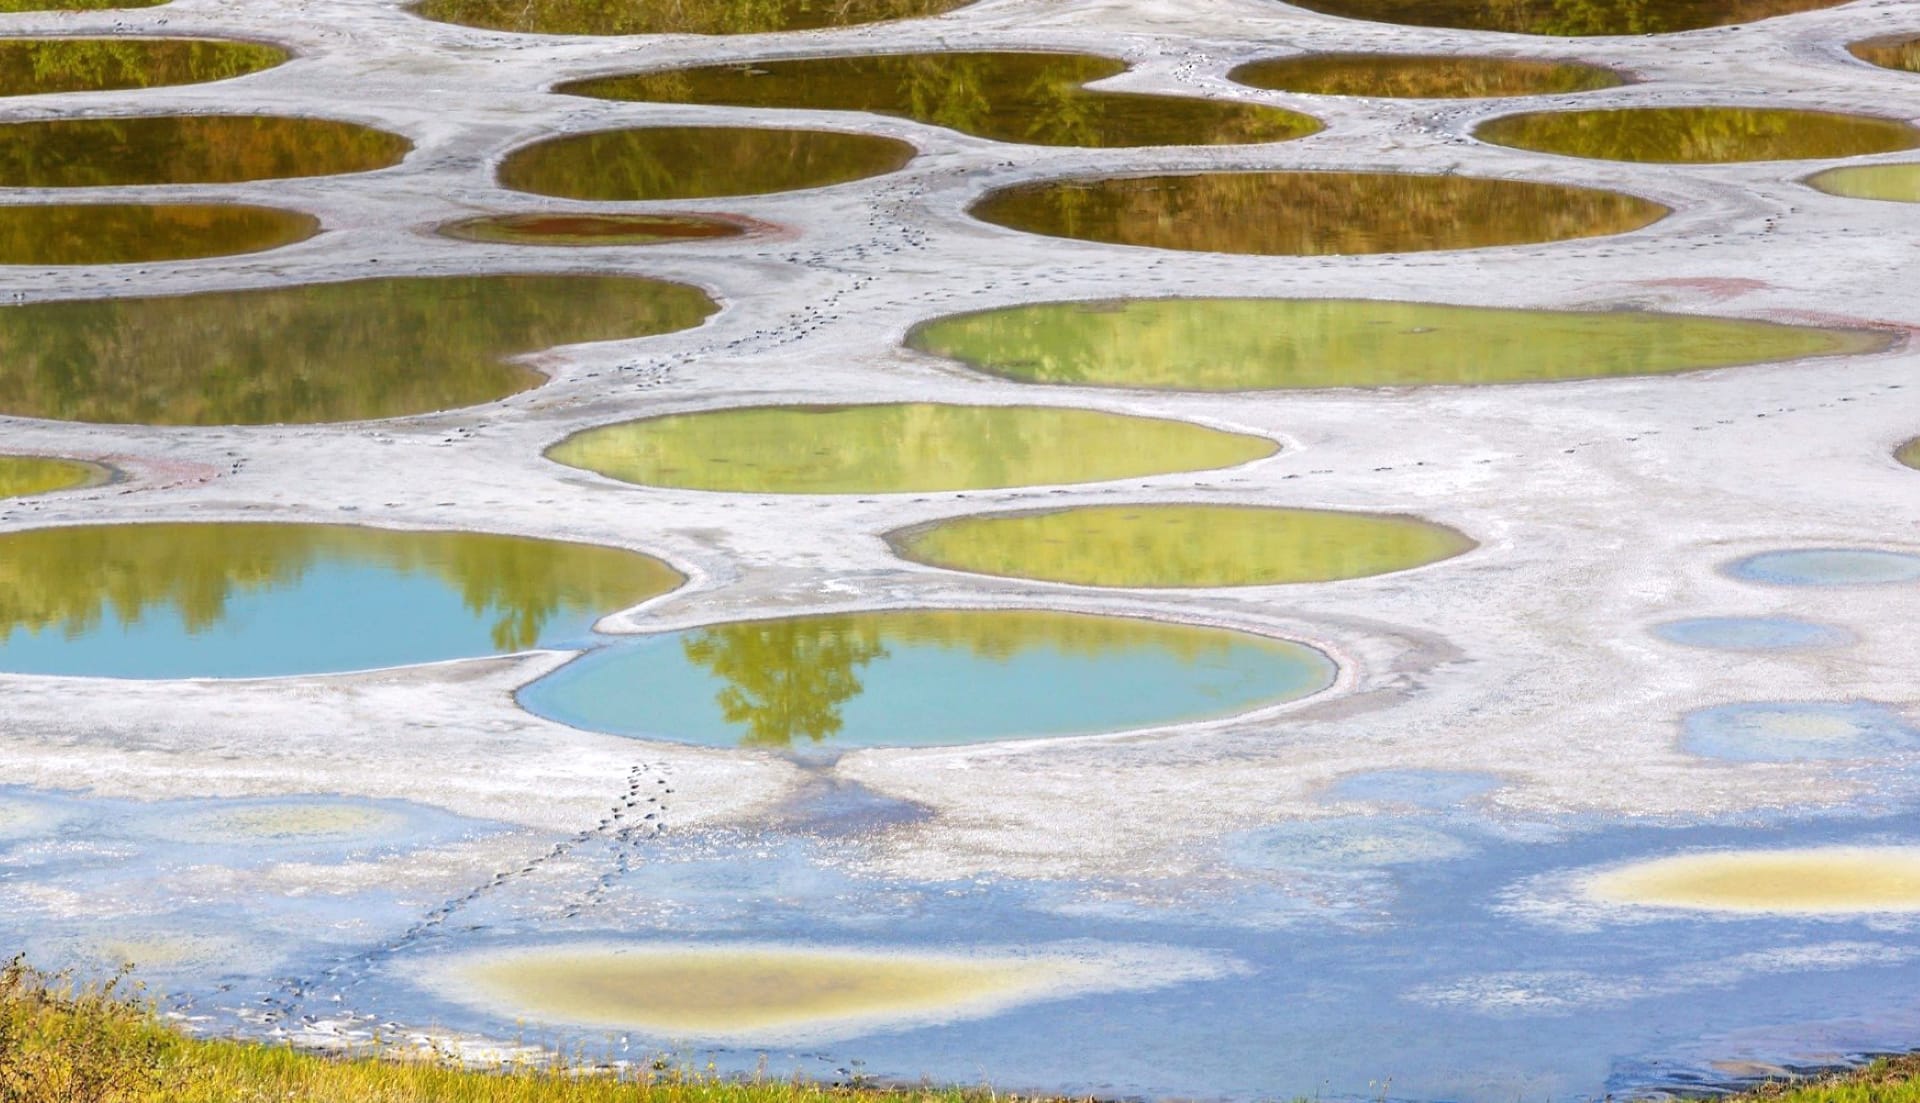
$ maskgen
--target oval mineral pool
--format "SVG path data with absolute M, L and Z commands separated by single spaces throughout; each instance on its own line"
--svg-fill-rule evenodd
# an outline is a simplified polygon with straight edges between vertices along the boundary
M 1866 62 L 1885 68 L 1920 74 L 1920 37 L 1909 35 L 1896 35 L 1871 39 L 1851 44 L 1848 48 L 1853 55 Z
M 86 91 L 132 89 L 220 81 L 272 68 L 285 62 L 290 55 L 278 47 L 252 42 L 188 38 L 97 38 L 0 38 L 0 96 Z
M 353 123 L 313 118 L 262 116 L 194 115 L 47 119 L 0 124 L 0 186 L 44 188 L 226 183 L 364 172 L 397 165 L 413 146 L 399 135 Z
M 1686 646 L 1741 652 L 1784 651 L 1838 647 L 1854 643 L 1857 637 L 1845 629 L 1786 617 L 1708 617 L 1677 620 L 1656 625 L 1652 630 L 1660 639 Z
M 107 469 L 97 464 L 56 458 L 29 456 L 0 456 L 0 498 L 24 497 L 78 488 L 105 482 L 112 475 Z
M 1031 233 L 1125 245 L 1238 254 L 1291 255 L 1340 255 L 1479 248 L 1600 236 L 1640 229 L 1667 215 L 1667 207 L 1633 195 L 1546 183 L 1406 173 L 1250 171 L 1135 177 L 1055 179 L 988 192 L 969 212 L 984 221 Z
M 545 382 L 543 374 L 504 359 L 564 344 L 630 338 L 691 328 L 718 308 L 696 287 L 638 278 L 609 276 L 521 275 L 377 279 L 147 298 L 59 301 L 0 307 L 0 413 L 76 421 L 182 425 L 305 423 L 396 417 L 493 401 Z
M 1813 548 L 1760 553 L 1737 560 L 1723 568 L 1725 573 L 1738 580 L 1784 586 L 1834 586 L 1869 585 L 1920 581 L 1920 555 L 1871 549 Z
M 1900 447 L 1895 453 L 1895 458 L 1901 463 L 1909 467 L 1920 469 L 1920 438 L 1916 438 Z
M 479 243 L 537 246 L 638 246 L 736 237 L 746 233 L 751 224 L 747 220 L 705 215 L 546 212 L 483 216 L 443 224 L 436 229 L 444 236 Z
M 1586 3 L 1570 3 L 1565 0 L 1518 0 L 1493 4 L 1482 0 L 1291 0 L 1296 6 L 1331 15 L 1379 22 L 1557 36 L 1641 35 L 1671 33 L 1736 24 L 1836 6 L 1847 0 L 1664 0 L 1657 4 L 1640 0 L 1602 0 Z
M 1797 849 L 1712 851 L 1645 861 L 1598 873 L 1587 879 L 1584 892 L 1591 898 L 1608 903 L 1706 911 L 1755 914 L 1840 915 L 1920 911 L 1920 846 L 1823 846 Z
M 1563 94 L 1615 87 L 1625 83 L 1620 75 L 1609 69 L 1583 63 L 1501 57 L 1476 56 L 1337 53 L 1302 55 L 1258 61 L 1239 66 L 1228 74 L 1229 79 L 1252 87 L 1306 94 L 1398 98 L 1481 98 Z
M 228 204 L 90 204 L 0 205 L 0 265 L 58 266 L 157 262 L 245 254 L 278 248 L 310 238 L 320 230 L 319 220 L 305 213 L 266 207 Z
M 595 618 L 675 589 L 681 576 L 655 558 L 619 549 L 489 534 L 408 531 L 302 524 L 157 523 L 44 528 L 0 534 L 0 672 L 133 678 L 258 677 L 340 672 L 514 652 L 582 634 Z
M 1323 653 L 1301 644 L 1242 632 L 1129 618 L 1027 610 L 909 610 L 745 621 L 648 636 L 591 652 L 521 690 L 520 702 L 533 713 L 591 731 L 719 746 L 806 747 L 932 746 L 1129 730 L 1223 716 L 1320 692 L 1332 683 L 1336 667 Z
M 1416 518 L 1341 511 L 1191 504 L 1090 506 L 956 517 L 893 532 L 888 536 L 897 553 L 910 560 L 952 570 L 1084 585 L 1123 587 L 1211 587 L 1321 582 L 1372 576 L 1409 569 L 1457 556 L 1477 546 L 1459 531 Z
M 1776 762 L 1866 759 L 1920 751 L 1920 730 L 1894 709 L 1875 702 L 1742 702 L 1690 711 L 1682 720 L 1682 747 L 1691 754 L 1743 762 Z
M 546 139 L 514 150 L 502 162 L 498 175 L 503 186 L 520 191 L 564 198 L 600 201 L 674 200 L 761 194 L 827 186 L 893 172 L 905 166 L 917 153 L 913 146 L 896 139 L 850 132 L 742 127 L 676 126 L 609 130 Z
M 1205 391 L 1442 384 L 1485 384 L 1662 374 L 1808 357 L 1876 352 L 1892 342 L 1888 334 L 1677 314 L 1516 310 L 1370 300 L 1284 299 L 1144 299 L 1030 304 L 933 319 L 910 330 L 908 346 L 1020 382 Z
M 547 452 L 556 461 L 632 483 L 709 490 L 784 493 L 888 493 L 1078 483 L 1234 466 L 1274 454 L 1279 447 L 1267 438 L 1220 431 L 1185 422 L 1058 407 L 915 404 L 752 407 L 663 416 L 590 429 L 568 438 Z
M 1908 203 L 1920 202 L 1920 163 L 1895 163 L 1844 167 L 1826 170 L 1809 177 L 1806 182 L 1818 190 L 1841 197 Z
M 1920 130 L 1893 119 L 1819 111 L 1749 107 L 1703 106 L 1536 112 L 1504 116 L 1480 124 L 1473 133 L 1483 141 L 1524 150 L 1615 161 L 1698 164 L 1805 159 L 1831 159 L 1911 149 L 1920 144 Z
M 1121 147 L 1277 142 L 1313 133 L 1320 125 L 1307 116 L 1271 106 L 1192 97 L 1098 91 L 1083 86 L 1128 71 L 1126 63 L 1098 55 L 1030 52 L 940 52 L 767 60 L 592 79 L 560 85 L 556 91 L 615 100 L 707 104 L 756 108 L 855 111 L 902 117 L 1000 141 L 1054 146 Z
M 602 0 L 424 0 L 411 6 L 413 13 L 432 20 L 516 33 L 582 35 L 691 34 L 748 34 L 821 29 L 937 15 L 958 7 L 966 0 L 773 0 L 709 0 L 696 4 L 607 3 Z

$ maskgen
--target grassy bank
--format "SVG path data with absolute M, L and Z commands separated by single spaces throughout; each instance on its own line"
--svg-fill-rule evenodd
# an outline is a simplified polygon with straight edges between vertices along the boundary
M 119 984 L 77 990 L 14 962 L 0 972 L 0 1103 L 1020 1103 L 1019 1099 L 982 1090 L 845 1088 L 800 1081 L 727 1079 L 673 1069 L 649 1069 L 621 1076 L 555 1069 L 468 1070 L 425 1059 L 326 1057 L 268 1044 L 188 1038 L 133 1001 Z M 1768 1103 L 1920 1103 L 1920 1056 L 1882 1062 L 1854 1073 L 1802 1084 L 1770 1086 L 1743 1098 Z

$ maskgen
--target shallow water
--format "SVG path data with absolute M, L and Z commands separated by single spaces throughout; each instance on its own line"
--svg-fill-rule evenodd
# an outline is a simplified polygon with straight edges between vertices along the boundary
M 1920 145 L 1920 130 L 1894 119 L 1803 110 L 1722 106 L 1708 107 L 1628 108 L 1540 112 L 1505 116 L 1480 124 L 1474 136 L 1495 144 L 1562 155 L 1620 161 L 1670 163 L 1717 163 L 1803 159 L 1831 159 L 1904 150 Z
M 1676 908 L 1749 913 L 1793 913 L 1817 915 L 1920 911 L 1920 847 L 1840 847 L 1709 852 L 1655 860 L 1604 872 L 1589 881 L 1588 892 L 1609 902 Z
M 1206 391 L 1354 386 L 1497 383 L 1659 374 L 1813 356 L 1862 353 L 1885 347 L 1890 338 L 1880 334 L 1698 316 L 1631 311 L 1585 312 L 1511 310 L 1369 300 L 1275 299 L 1149 299 L 1031 304 L 935 319 L 910 330 L 908 346 L 1023 382 Z
M 1489 5 L 1485 0 L 1294 0 L 1295 6 L 1342 17 L 1392 23 L 1562 36 L 1636 35 L 1677 32 L 1753 21 L 1834 6 L 1846 0 L 1567 0 L 1520 0 Z
M 208 184 L 366 172 L 398 164 L 413 146 L 402 136 L 353 123 L 313 118 L 232 115 L 156 116 L 48 119 L 0 124 L 0 187 L 89 187 L 167 184 Z
M 1250 62 L 1229 72 L 1229 79 L 1252 87 L 1309 94 L 1401 98 L 1483 98 L 1572 93 L 1620 86 L 1625 80 L 1612 70 L 1582 63 L 1515 58 L 1438 55 L 1339 53 L 1301 55 Z
M 988 193 L 969 210 L 978 219 L 1027 232 L 1127 245 L 1240 254 L 1336 255 L 1479 248 L 1608 235 L 1639 229 L 1665 216 L 1669 209 L 1649 200 L 1614 192 L 1533 182 L 1397 173 L 1276 171 L 1199 173 L 1167 176 L 1062 179 L 1019 185 Z
M 476 217 L 443 224 L 437 229 L 442 235 L 472 242 L 537 246 L 631 246 L 736 237 L 746 232 L 745 223 L 723 217 L 681 214 L 522 213 Z
M 591 79 L 560 85 L 556 91 L 616 100 L 728 105 L 769 109 L 795 108 L 869 112 L 906 118 L 1000 141 L 1059 146 L 1116 147 L 1277 142 L 1313 133 L 1320 125 L 1308 116 L 1270 106 L 1190 97 L 1107 92 L 1081 86 L 1127 71 L 1126 63 L 1097 55 L 1024 52 L 942 52 L 773 60 Z
M 1778 762 L 1873 759 L 1920 751 L 1920 729 L 1894 708 L 1872 701 L 1818 702 L 1744 702 L 1695 710 L 1682 717 L 1682 747 L 1688 753 L 1742 762 Z
M 601 201 L 672 200 L 761 194 L 827 186 L 891 172 L 905 166 L 917 153 L 909 143 L 878 136 L 835 131 L 707 126 L 671 126 L 610 130 L 546 139 L 514 150 L 501 163 L 498 176 L 503 186 L 520 191 L 565 198 Z
M 1653 629 L 1655 635 L 1667 641 L 1693 647 L 1746 652 L 1781 651 L 1838 647 L 1857 642 L 1854 634 L 1842 628 L 1785 617 L 1708 617 L 1677 620 L 1656 625 Z
M 555 637 L 576 638 L 594 619 L 678 587 L 682 577 L 657 559 L 618 549 L 508 536 L 293 524 L 166 523 L 42 528 L 0 535 L 0 672 L 133 678 L 260 677 L 358 670 L 521 651 Z
M 960 6 L 966 0 L 776 0 L 710 0 L 697 4 L 610 4 L 597 0 L 425 0 L 410 9 L 428 19 L 520 33 L 606 35 L 681 33 L 706 34 L 742 34 L 819 29 L 935 15 Z
M 1900 462 L 1910 467 L 1920 469 L 1920 437 L 1908 442 L 1895 452 L 1895 458 Z
M 1725 573 L 1738 580 L 1785 586 L 1837 586 L 1882 584 L 1920 581 L 1920 555 L 1869 549 L 1813 548 L 1761 553 L 1735 561 L 1724 568 Z
M 1084 585 L 1131 587 L 1197 587 L 1262 585 L 1333 581 L 1397 572 L 1451 558 L 1474 548 L 1474 541 L 1454 529 L 1415 518 L 1340 511 L 1232 506 L 1176 505 L 1116 505 L 963 516 L 895 532 L 888 537 L 902 557 L 946 569 Z
M 232 204 L 37 204 L 0 206 L 0 264 L 46 266 L 156 262 L 243 254 L 268 250 L 305 240 L 320 231 L 320 221 L 308 214 L 282 209 Z
M 140 88 L 207 82 L 232 78 L 268 69 L 285 62 L 290 55 L 280 48 L 262 43 L 188 38 L 60 38 L 0 39 L 0 95 L 9 96 L 46 93 Z
M 0 455 L 0 498 L 31 496 L 71 489 L 105 481 L 111 473 L 97 464 L 56 458 Z
M 551 459 L 628 482 L 709 490 L 785 493 L 886 493 L 1078 483 L 1233 466 L 1275 454 L 1279 446 L 1268 438 L 1220 431 L 1191 423 L 1058 407 L 917 404 L 749 407 L 664 416 L 585 430 L 548 450 Z
M 542 374 L 504 359 L 571 343 L 632 338 L 699 325 L 717 306 L 698 288 L 638 278 L 520 275 L 378 279 L 146 298 L 62 301 L 0 307 L 0 411 L 15 415 L 82 421 L 185 425 L 302 423 L 395 417 L 492 401 L 545 382 Z
M 1901 163 L 1896 164 L 1853 166 L 1830 169 L 1809 177 L 1807 183 L 1821 191 L 1842 197 L 1911 203 L 1920 202 L 1920 164 Z
M 1897 35 L 1858 42 L 1849 46 L 1850 53 L 1864 61 L 1885 68 L 1920 73 L 1920 39 L 1909 35 Z
M 1239 632 L 1130 618 L 1025 610 L 912 610 L 743 621 L 645 637 L 594 651 L 521 690 L 521 705 L 537 714 L 588 730 L 721 746 L 803 747 L 928 746 L 1128 730 L 1229 714 L 1318 692 L 1331 684 L 1335 667 L 1325 655 L 1305 645 Z

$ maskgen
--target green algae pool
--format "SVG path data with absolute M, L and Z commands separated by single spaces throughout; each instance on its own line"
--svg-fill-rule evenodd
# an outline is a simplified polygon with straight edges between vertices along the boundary
M 1480 0 L 1291 0 L 1297 6 L 1330 15 L 1378 22 L 1556 36 L 1598 36 L 1672 33 L 1742 23 L 1836 6 L 1847 0 L 1573 0 L 1504 0 L 1498 4 Z
M 1119 147 L 1277 142 L 1318 131 L 1318 122 L 1298 113 L 1264 105 L 1192 97 L 1095 91 L 1082 86 L 1128 71 L 1126 63 L 1097 55 L 1026 52 L 940 52 L 767 60 L 583 80 L 560 85 L 556 91 L 605 99 L 784 109 L 856 111 L 902 117 L 1000 141 L 1062 146 Z
M 1894 119 L 1819 111 L 1773 108 L 1705 106 L 1701 107 L 1624 108 L 1516 114 L 1490 120 L 1475 128 L 1475 136 L 1490 143 L 1526 150 L 1595 159 L 1649 163 L 1713 164 L 1734 162 L 1841 158 L 1911 149 L 1920 144 L 1920 130 Z
M 1486 56 L 1412 55 L 1357 53 L 1308 54 L 1242 64 L 1229 73 L 1229 79 L 1256 88 L 1319 95 L 1400 98 L 1488 98 L 1572 93 L 1620 86 L 1625 80 L 1612 70 L 1583 63 Z
M 915 156 L 915 147 L 892 138 L 838 131 L 707 126 L 660 126 L 601 131 L 546 139 L 514 150 L 503 160 L 498 173 L 501 185 L 514 190 L 563 198 L 604 201 L 670 200 L 762 194 L 844 183 L 899 170 Z
M 697 326 L 718 307 L 704 292 L 689 286 L 633 277 L 552 275 L 391 278 L 139 298 L 57 301 L 0 307 L 0 413 L 74 421 L 179 425 L 303 423 L 395 417 L 492 401 L 545 382 L 540 372 L 505 359 L 560 345 L 638 337 Z
M 0 97 L 65 92 L 133 89 L 199 83 L 228 79 L 272 68 L 286 61 L 290 55 L 278 47 L 252 42 L 188 38 L 96 38 L 56 37 L 0 39 Z
M 683 241 L 722 239 L 743 235 L 749 225 L 742 220 L 714 216 L 684 214 L 554 212 L 506 214 L 476 217 L 443 224 L 436 229 L 444 236 L 477 243 L 546 246 L 602 247 L 651 245 Z
M 1909 35 L 1899 35 L 1866 40 L 1851 44 L 1848 49 L 1854 56 L 1865 62 L 1885 68 L 1908 72 L 1920 73 L 1920 37 Z
M 0 672 L 131 678 L 259 677 L 357 670 L 519 651 L 539 645 L 555 631 L 576 638 L 601 616 L 670 591 L 684 580 L 674 569 L 649 556 L 614 548 L 490 534 L 388 530 L 334 525 L 219 523 L 157 523 L 53 527 L 0 534 Z
M 1089 482 L 1231 466 L 1272 455 L 1279 447 L 1267 438 L 1220 431 L 1185 422 L 1058 407 L 917 404 L 751 407 L 657 417 L 585 430 L 548 450 L 551 459 L 632 483 L 706 490 L 783 493 L 879 493 L 990 488 Z
M 1920 164 L 1912 163 L 1850 166 L 1826 170 L 1806 179 L 1808 184 L 1818 190 L 1840 197 L 1908 203 L 1920 202 Z
M 1256 255 L 1345 255 L 1482 248 L 1610 235 L 1643 228 L 1668 214 L 1666 206 L 1633 195 L 1564 185 L 1460 176 L 1374 172 L 1246 171 L 1135 177 L 1067 178 L 1017 185 L 988 193 L 969 210 L 980 220 L 1029 233 L 1133 246 Z
M 0 498 L 31 496 L 84 487 L 106 481 L 111 473 L 97 464 L 56 458 L 29 456 L 0 456 Z
M 609 3 L 604 0 L 423 0 L 410 8 L 417 15 L 432 20 L 516 33 L 607 36 L 649 34 L 747 34 L 824 29 L 935 15 L 957 8 L 967 0 L 707 0 L 701 3 L 657 4 Z
M 157 262 L 246 254 L 278 248 L 310 238 L 320 230 L 319 220 L 303 212 L 236 204 L 40 204 L 0 206 L 0 264 L 54 266 Z
M 1477 545 L 1458 530 L 1416 518 L 1343 511 L 1246 506 L 1128 504 L 961 516 L 888 533 L 888 540 L 901 557 L 932 566 L 973 573 L 1093 586 L 1156 588 L 1266 585 L 1334 581 L 1398 572 L 1457 556 Z
M 1201 391 L 1506 383 L 1664 374 L 1816 356 L 1856 354 L 1884 349 L 1892 338 L 1880 333 L 1642 311 L 1584 312 L 1504 309 L 1372 300 L 1274 299 L 1150 299 L 1040 303 L 937 318 L 909 331 L 908 347 L 1020 382 Z
M 397 165 L 413 147 L 405 137 L 358 124 L 324 119 L 254 115 L 158 115 L 47 119 L 0 124 L 0 186 L 45 188 L 227 183 L 365 172 Z
M 1900 447 L 1895 453 L 1896 459 L 1907 466 L 1920 469 L 1920 438 L 1916 438 Z

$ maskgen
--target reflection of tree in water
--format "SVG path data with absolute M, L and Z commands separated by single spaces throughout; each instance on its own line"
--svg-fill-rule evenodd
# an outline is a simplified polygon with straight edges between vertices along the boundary
M 522 33 L 615 35 L 671 33 L 737 34 L 816 29 L 935 15 L 959 6 L 965 0 L 657 0 L 421 0 L 411 10 L 427 19 Z
M 266 69 L 287 60 L 285 51 L 259 43 L 201 40 L 51 38 L 0 41 L 0 95 L 140 88 L 221 80 Z
M 1920 134 L 1905 124 L 1889 119 L 1800 110 L 1739 107 L 1687 107 L 1679 108 L 1638 108 L 1548 112 L 1512 115 L 1485 123 L 1476 132 L 1483 140 L 1529 149 L 1612 160 L 1701 163 L 1754 160 L 1829 159 L 1913 148 Z
M 252 252 L 285 245 L 311 236 L 318 229 L 319 221 L 306 213 L 236 204 L 85 204 L 0 206 L 0 264 L 70 265 L 174 260 Z
M 531 193 L 581 199 L 618 201 L 695 198 L 771 192 L 828 185 L 893 171 L 905 165 L 916 153 L 912 145 L 882 136 L 826 131 L 708 126 L 650 127 L 602 131 L 545 140 L 514 151 L 502 163 L 498 175 L 504 186 Z
M 1311 54 L 1259 61 L 1240 66 L 1228 74 L 1231 80 L 1256 87 L 1326 95 L 1372 96 L 1406 98 L 1470 98 L 1569 93 L 1618 86 L 1622 79 L 1610 70 L 1581 63 L 1490 57 L 1457 57 L 1441 55 Z
M 1912 72 L 1920 72 L 1920 38 L 1898 36 L 1890 38 L 1880 38 L 1857 43 L 1850 47 L 1851 52 L 1862 60 L 1887 68 Z
M 18 187 L 66 187 L 188 183 L 220 183 L 368 171 L 397 164 L 412 145 L 399 135 L 348 122 L 294 117 L 202 115 L 40 120 L 0 125 L 0 185 Z
M 1621 35 L 1667 33 L 1755 21 L 1776 16 L 1834 6 L 1845 0 L 1299 0 L 1300 6 L 1334 15 L 1385 22 L 1563 36 Z
M 886 653 L 876 623 L 862 617 L 808 617 L 715 626 L 682 641 L 687 659 L 727 680 L 728 684 L 715 698 L 727 722 L 745 725 L 744 744 L 786 747 L 799 736 L 817 742 L 842 730 L 841 705 L 864 690 L 854 671 Z

